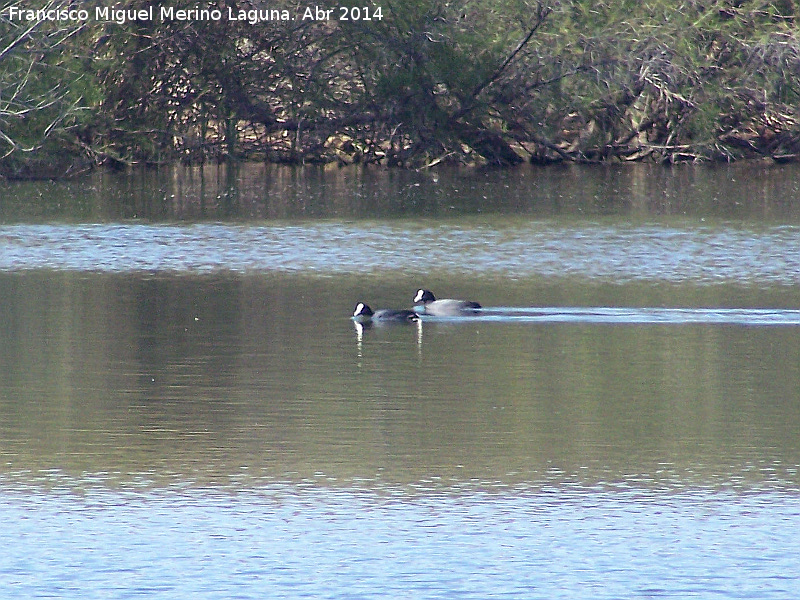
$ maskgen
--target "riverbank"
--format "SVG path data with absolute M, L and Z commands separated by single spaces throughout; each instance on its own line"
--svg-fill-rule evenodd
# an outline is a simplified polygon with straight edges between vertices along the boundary
M 794 2 L 753 0 L 671 3 L 661 0 L 650 2 L 481 3 L 420 0 L 399 5 L 322 12 L 327 18 L 306 19 L 293 3 L 278 1 L 270 8 L 287 10 L 290 18 L 269 20 L 168 18 L 34 22 L 25 30 L 0 32 L 0 87 L 15 91 L 0 100 L 0 176 L 10 179 L 66 177 L 92 167 L 259 161 L 277 164 L 370 164 L 419 170 L 442 164 L 510 166 L 526 163 L 727 162 L 764 157 L 782 163 L 800 157 L 800 41 L 796 25 L 800 9 Z

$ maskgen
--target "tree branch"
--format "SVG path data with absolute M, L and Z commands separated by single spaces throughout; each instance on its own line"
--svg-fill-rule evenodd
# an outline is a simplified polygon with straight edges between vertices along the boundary
M 470 98 L 475 99 L 484 89 L 492 84 L 497 80 L 529 42 L 548 16 L 553 10 L 540 4 L 537 11 L 536 21 L 530 30 L 501 65 L 497 68 L 491 76 L 479 84 L 471 93 Z

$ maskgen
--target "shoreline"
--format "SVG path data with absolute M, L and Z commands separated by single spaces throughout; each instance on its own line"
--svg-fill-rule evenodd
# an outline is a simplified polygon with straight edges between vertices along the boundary
M 574 167 L 607 169 L 646 166 L 668 170 L 677 167 L 686 166 L 713 169 L 723 166 L 760 166 L 767 167 L 800 164 L 800 156 L 789 157 L 763 156 L 725 161 L 715 160 L 691 160 L 677 161 L 633 160 L 578 161 L 562 160 L 540 161 L 528 160 L 512 165 L 439 161 L 430 164 L 413 167 L 390 165 L 383 162 L 346 162 L 339 160 L 296 162 L 277 161 L 227 157 L 217 160 L 189 162 L 177 159 L 155 163 L 146 161 L 129 163 L 108 160 L 99 162 L 75 162 L 67 164 L 55 160 L 51 163 L 41 161 L 28 165 L 20 165 L 16 172 L 5 172 L 0 164 L 0 181 L 9 182 L 40 181 L 56 181 L 76 179 L 94 172 L 117 172 L 156 171 L 162 169 L 200 169 L 217 167 L 234 168 L 253 166 L 263 166 L 270 168 L 339 170 L 351 168 L 373 169 L 379 171 L 428 172 L 460 170 L 475 171 L 488 170 L 513 172 L 522 168 L 545 169 L 560 169 Z

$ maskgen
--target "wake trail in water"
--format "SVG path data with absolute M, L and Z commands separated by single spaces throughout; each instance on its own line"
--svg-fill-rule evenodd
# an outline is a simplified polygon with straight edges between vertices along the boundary
M 454 317 L 423 317 L 425 321 L 444 322 L 559 323 L 614 324 L 651 324 L 656 325 L 709 324 L 753 326 L 800 326 L 800 310 L 790 309 L 730 308 L 595 307 L 492 307 L 479 310 L 472 314 Z

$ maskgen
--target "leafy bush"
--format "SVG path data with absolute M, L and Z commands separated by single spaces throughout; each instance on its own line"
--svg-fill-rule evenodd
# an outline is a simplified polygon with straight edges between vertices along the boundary
M 393 0 L 374 5 L 346 1 L 343 6 L 373 7 L 372 20 L 302 20 L 254 22 L 231 20 L 166 20 L 73 24 L 0 21 L 0 166 L 6 175 L 27 175 L 49 164 L 55 172 L 91 162 L 135 163 L 186 160 L 258 159 L 282 162 L 369 162 L 418 167 L 446 161 L 475 164 L 514 164 L 521 161 L 722 160 L 761 156 L 789 159 L 800 153 L 798 117 L 800 48 L 796 24 L 799 9 L 793 0 L 604 0 L 492 0 L 412 0 L 400 3 Z M 296 2 L 175 0 L 164 4 L 174 8 L 271 9 L 296 15 Z M 127 8 L 149 7 L 146 0 L 134 0 Z

